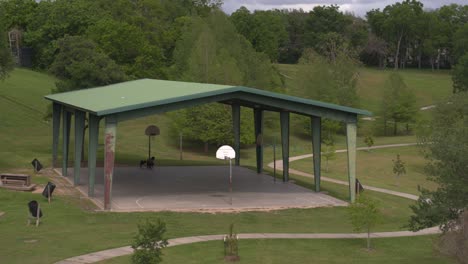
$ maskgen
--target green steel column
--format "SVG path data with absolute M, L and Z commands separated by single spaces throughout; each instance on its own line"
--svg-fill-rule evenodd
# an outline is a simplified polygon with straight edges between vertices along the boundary
M 315 191 L 318 192 L 320 191 L 321 175 L 321 118 L 319 117 L 312 116 L 311 119 L 312 136 L 313 150 L 314 177 L 315 185 Z
M 60 121 L 62 108 L 61 104 L 53 103 L 53 125 L 52 138 L 52 167 L 55 168 L 57 167 L 58 145 L 59 145 Z
M 263 171 L 263 110 L 261 109 L 254 109 L 254 120 L 255 128 L 256 150 L 256 157 L 257 173 L 262 173 Z
M 234 142 L 234 149 L 236 153 L 235 161 L 235 165 L 238 166 L 240 165 L 240 105 L 236 104 L 232 104 L 232 118 L 233 122 Z
M 115 147 L 117 128 L 117 120 L 113 117 L 106 117 L 105 124 L 105 135 L 104 142 L 105 140 L 104 163 L 104 209 L 107 210 L 111 209 L 112 185 L 114 167 L 115 153 Z
M 353 202 L 355 201 L 355 197 L 356 167 L 356 138 L 357 128 L 356 123 L 346 123 L 347 142 L 348 164 L 349 191 L 350 195 L 350 201 Z
M 62 157 L 62 176 L 67 176 L 68 161 L 69 143 L 70 134 L 71 118 L 71 113 L 65 110 L 64 110 L 62 115 L 63 121 L 63 136 L 62 134 L 63 141 L 62 152 L 63 150 Z
M 97 153 L 99 133 L 99 126 L 100 118 L 92 114 L 89 114 L 89 118 L 88 122 L 89 126 L 88 157 L 88 197 L 94 197 L 94 189 L 96 170 L 96 165 Z
M 282 147 L 283 169 L 283 182 L 285 182 L 289 181 L 289 123 L 290 117 L 289 112 L 283 112 L 280 112 L 281 134 Z
M 83 145 L 83 141 L 85 122 L 85 113 L 81 111 L 75 111 L 75 124 L 74 128 L 75 130 L 74 137 L 75 135 L 74 143 L 75 141 L 74 152 L 74 186 L 79 185 L 80 181 L 81 158 L 82 157 Z

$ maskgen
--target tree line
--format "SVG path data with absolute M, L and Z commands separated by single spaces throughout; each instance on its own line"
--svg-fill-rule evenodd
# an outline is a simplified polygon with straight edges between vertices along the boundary
M 358 17 L 352 14 L 339 11 L 339 7 L 335 5 L 325 6 L 318 6 L 309 12 L 300 9 L 284 10 L 250 11 L 244 7 L 239 8 L 231 15 L 231 19 L 240 33 L 250 41 L 256 50 L 266 53 L 272 61 L 282 63 L 297 63 L 304 50 L 311 47 L 323 55 L 328 54 L 334 55 L 335 50 L 344 45 L 357 54 L 361 61 L 367 65 L 384 67 L 391 66 L 396 68 L 415 67 L 431 67 L 432 69 L 451 68 L 466 51 L 468 46 L 468 5 L 446 5 L 434 10 L 426 10 L 421 2 L 414 0 L 407 0 L 389 5 L 382 9 L 374 9 L 367 12 L 365 18 Z

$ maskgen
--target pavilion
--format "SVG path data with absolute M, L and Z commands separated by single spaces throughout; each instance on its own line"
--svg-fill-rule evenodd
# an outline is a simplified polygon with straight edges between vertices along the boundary
M 143 79 L 94 88 L 48 95 L 44 97 L 53 102 L 53 125 L 52 142 L 53 168 L 57 167 L 60 126 L 62 121 L 63 152 L 62 157 L 62 175 L 66 177 L 67 173 L 71 118 L 74 114 L 74 134 L 75 138 L 74 155 L 74 185 L 79 183 L 83 145 L 85 121 L 87 115 L 89 130 L 88 165 L 88 195 L 93 198 L 96 172 L 96 163 L 98 143 L 99 125 L 102 118 L 105 122 L 104 171 L 104 209 L 110 209 L 113 177 L 117 126 L 119 122 L 194 106 L 202 104 L 216 102 L 231 105 L 232 111 L 234 138 L 234 147 L 236 154 L 235 165 L 240 165 L 240 106 L 252 108 L 254 112 L 255 134 L 256 138 L 261 138 L 263 131 L 263 111 L 272 111 L 280 113 L 283 169 L 283 181 L 288 181 L 289 155 L 289 127 L 290 113 L 311 117 L 315 191 L 320 192 L 321 136 L 321 118 L 327 118 L 344 122 L 346 127 L 348 162 L 349 194 L 351 203 L 355 201 L 356 147 L 356 139 L 358 115 L 372 115 L 368 111 L 291 96 L 247 87 L 147 79 Z M 256 150 L 257 172 L 261 173 L 263 169 L 263 144 L 257 144 Z

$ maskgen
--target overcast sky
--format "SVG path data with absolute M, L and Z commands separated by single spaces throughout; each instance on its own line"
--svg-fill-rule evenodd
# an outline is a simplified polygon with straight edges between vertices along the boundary
M 252 11 L 259 9 L 263 10 L 270 9 L 297 9 L 301 8 L 307 11 L 311 10 L 314 6 L 321 5 L 328 5 L 335 4 L 340 6 L 340 10 L 351 12 L 360 16 L 365 16 L 366 12 L 375 8 L 383 8 L 387 5 L 401 1 L 391 0 L 224 0 L 223 10 L 229 14 L 233 12 L 243 5 Z M 419 0 L 424 4 L 424 8 L 434 9 L 444 5 L 453 3 L 466 5 L 468 4 L 468 0 Z

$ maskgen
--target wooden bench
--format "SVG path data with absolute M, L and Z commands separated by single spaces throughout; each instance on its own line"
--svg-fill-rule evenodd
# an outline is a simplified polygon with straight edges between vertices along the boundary
M 36 186 L 35 184 L 31 184 L 31 179 L 30 175 L 18 174 L 12 174 L 2 173 L 4 174 L 0 174 L 0 179 L 1 185 L 2 187 L 11 189 L 28 191 L 32 190 Z

